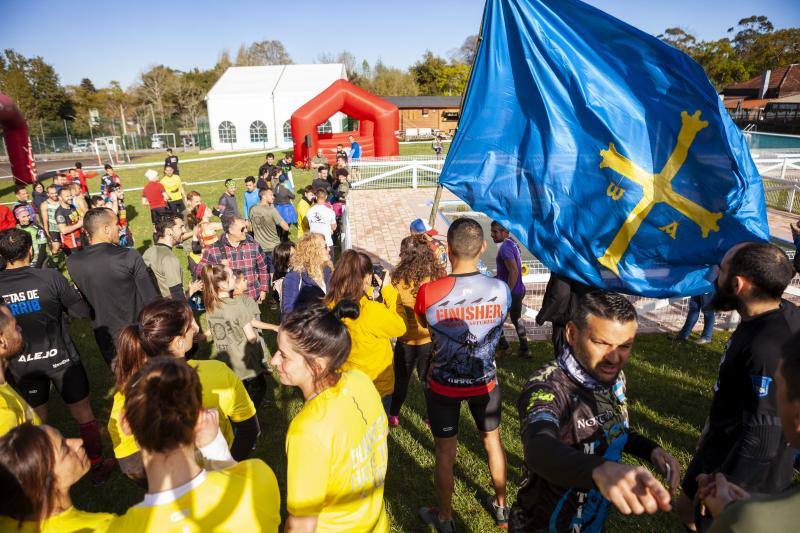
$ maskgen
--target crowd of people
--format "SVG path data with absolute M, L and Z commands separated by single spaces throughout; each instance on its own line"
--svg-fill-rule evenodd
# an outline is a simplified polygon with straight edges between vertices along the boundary
M 722 260 L 714 294 L 695 301 L 693 311 L 736 310 L 743 318 L 725 349 L 706 424 L 687 470 L 657 442 L 633 430 L 629 416 L 624 367 L 631 356 L 639 319 L 630 299 L 553 275 L 536 319 L 553 323 L 554 361 L 532 372 L 517 401 L 525 468 L 517 495 L 507 495 L 508 467 L 501 437 L 502 387 L 497 375 L 496 355 L 512 351 L 502 329 L 507 319 L 514 327 L 518 357 L 531 358 L 522 314 L 525 289 L 520 249 L 505 226 L 493 221 L 489 236 L 478 222 L 465 216 L 450 223 L 445 241 L 421 219 L 411 222 L 392 269 L 355 249 L 334 252 L 355 155 L 339 152 L 332 174 L 323 152 L 316 153 L 313 184 L 296 191 L 290 155 L 276 163 L 272 153 L 246 185 L 240 202 L 233 179 L 212 208 L 194 191 L 186 192 L 174 153 L 166 157 L 163 174 L 149 169 L 141 196 L 151 213 L 152 243 L 142 255 L 132 247 L 120 180 L 107 164 L 98 196 L 90 196 L 80 164 L 47 187 L 17 188 L 12 224 L 0 230 L 0 424 L 0 528 L 4 531 L 277 531 L 281 526 L 281 497 L 285 498 L 285 531 L 390 531 L 384 496 L 390 430 L 401 425 L 402 408 L 416 375 L 425 397 L 426 421 L 434 438 L 434 502 L 418 510 L 421 521 L 435 531 L 455 531 L 453 500 L 461 408 L 465 403 L 484 446 L 493 494 L 480 502 L 497 525 L 515 531 L 602 531 L 610 509 L 636 515 L 676 509 L 688 531 L 787 531 L 794 527 L 800 492 L 789 488 L 793 475 L 793 448 L 800 447 L 800 357 L 792 344 L 800 339 L 800 312 L 781 296 L 796 272 L 784 252 L 769 243 L 736 244 Z M 275 382 L 298 389 L 304 401 L 285 434 L 287 462 L 283 495 L 273 469 L 252 454 L 264 431 L 258 417 Z M 120 515 L 77 510 L 70 499 L 70 487 L 87 474 L 99 486 L 117 469 L 146 491 L 143 501 Z M 67 316 L 91 320 L 96 346 L 116 384 L 109 420 L 98 421 L 92 409 L 90 381 L 68 327 Z M 51 386 L 62 397 L 81 437 L 69 438 L 47 422 Z M 483 274 L 478 266 L 488 237 L 497 244 L 496 275 Z M 106 423 L 114 457 L 104 457 L 100 423 Z M 213 359 L 194 358 L 202 342 L 213 343 Z M 174 250 L 180 246 L 188 259 L 188 276 Z M 263 332 L 273 332 L 277 349 L 271 354 Z M 624 453 L 641 461 L 643 466 L 621 463 Z M 694 322 L 678 335 L 688 337 Z

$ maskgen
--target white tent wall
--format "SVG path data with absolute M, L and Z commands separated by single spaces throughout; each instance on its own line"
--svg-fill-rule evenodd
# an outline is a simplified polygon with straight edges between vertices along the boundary
M 250 67 L 230 67 L 210 90 L 207 99 L 212 146 L 216 150 L 234 150 L 278 147 L 285 148 L 292 146 L 292 142 L 284 139 L 284 125 L 295 111 L 338 79 L 347 79 L 344 64 L 314 64 L 310 65 L 285 65 Z M 257 119 L 267 126 L 268 142 L 251 142 L 250 126 Z M 236 142 L 220 138 L 220 125 L 227 121 L 232 123 L 236 130 Z M 341 132 L 343 114 L 337 113 L 331 119 L 332 131 Z

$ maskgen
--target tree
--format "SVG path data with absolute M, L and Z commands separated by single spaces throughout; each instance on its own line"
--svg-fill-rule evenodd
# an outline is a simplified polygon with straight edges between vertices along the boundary
M 80 83 L 80 87 L 85 91 L 94 93 L 98 91 L 97 90 L 92 82 L 89 78 L 83 78 Z
M 718 90 L 722 90 L 726 86 L 744 80 L 748 78 L 748 70 L 745 64 L 738 56 L 730 40 L 725 38 L 717 41 L 705 42 L 700 42 L 693 50 L 694 59 L 703 67 L 707 75 Z
M 403 71 L 397 68 L 389 67 L 378 61 L 375 66 L 374 70 L 374 74 L 371 80 L 371 86 L 370 91 L 382 96 L 414 96 L 419 93 L 419 89 L 413 75 L 407 71 Z
M 697 43 L 696 38 L 685 30 L 678 27 L 673 27 L 665 30 L 663 34 L 658 35 L 657 37 L 668 44 L 690 55 L 692 55 Z
M 451 60 L 454 62 L 459 62 L 468 65 L 472 64 L 476 55 L 479 41 L 479 35 L 476 34 L 467 36 L 462 44 L 462 45 L 451 53 Z
M 277 40 L 266 40 L 252 43 L 247 49 L 246 57 L 249 65 L 277 65 L 292 64 L 293 62 L 281 41 Z M 237 65 L 238 63 L 238 53 L 237 55 Z
M 172 109 L 167 109 L 167 97 L 175 82 L 175 75 L 173 70 L 162 65 L 159 65 L 152 68 L 140 76 L 141 83 L 138 90 L 140 98 L 146 103 L 153 106 L 159 114 L 162 131 L 165 127 L 165 114 Z
M 177 78 L 174 87 L 174 99 L 179 118 L 184 126 L 196 129 L 198 124 L 199 119 L 205 109 L 204 100 L 205 92 L 188 74 L 184 74 Z
M 422 59 L 413 65 L 410 70 L 414 77 L 420 94 L 427 95 L 459 95 L 463 93 L 469 74 L 470 66 L 460 62 L 447 63 L 443 58 L 435 55 L 430 51 L 426 51 Z

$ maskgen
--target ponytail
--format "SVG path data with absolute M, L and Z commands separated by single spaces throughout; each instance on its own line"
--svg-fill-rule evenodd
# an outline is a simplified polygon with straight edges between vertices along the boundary
M 137 323 L 126 327 L 121 331 L 117 339 L 117 354 L 113 364 L 117 390 L 125 392 L 126 382 L 143 367 L 149 358 L 165 355 L 170 356 L 183 356 L 183 354 L 173 354 L 170 347 L 174 338 L 183 336 L 192 326 L 194 317 L 186 302 L 162 298 L 156 300 L 145 306 L 139 314 Z
M 225 266 L 220 264 L 206 264 L 201 268 L 200 277 L 203 283 L 203 302 L 205 307 L 208 312 L 213 312 L 215 308 L 223 302 L 218 294 L 219 288 L 222 283 L 227 280 L 228 276 Z
M 360 313 L 359 304 L 350 300 L 343 300 L 330 309 L 324 305 L 316 304 L 289 313 L 282 322 L 280 329 L 286 333 L 291 340 L 295 348 L 305 359 L 314 376 L 314 385 L 320 385 L 326 381 L 338 380 L 338 372 L 349 356 L 351 347 L 351 338 L 343 319 L 357 319 Z

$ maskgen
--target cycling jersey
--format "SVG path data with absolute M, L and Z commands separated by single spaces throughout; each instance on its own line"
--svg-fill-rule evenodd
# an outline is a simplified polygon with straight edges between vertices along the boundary
M 78 354 L 71 340 L 64 318 L 64 313 L 68 309 L 78 316 L 89 318 L 89 308 L 80 295 L 57 269 L 37 269 L 28 267 L 0 271 L 0 294 L 22 330 L 25 347 L 22 353 L 9 360 L 9 370 L 16 380 L 32 374 L 49 375 L 79 359 Z
M 422 285 L 418 293 L 415 308 L 415 313 L 427 322 L 434 345 L 429 380 L 431 390 L 443 396 L 466 397 L 488 394 L 496 384 L 495 349 L 502 332 L 502 326 L 509 308 L 511 299 L 507 283 L 476 273 L 453 275 Z
M 567 347 L 554 363 L 536 372 L 524 387 L 518 403 L 525 462 L 524 475 L 512 515 L 514 530 L 529 531 L 601 532 L 607 515 L 609 503 L 594 485 L 592 478 L 593 469 L 606 461 L 619 461 L 623 452 L 648 460 L 656 444 L 629 429 L 624 374 L 620 373 L 615 383 L 608 385 L 597 381 L 583 369 Z

